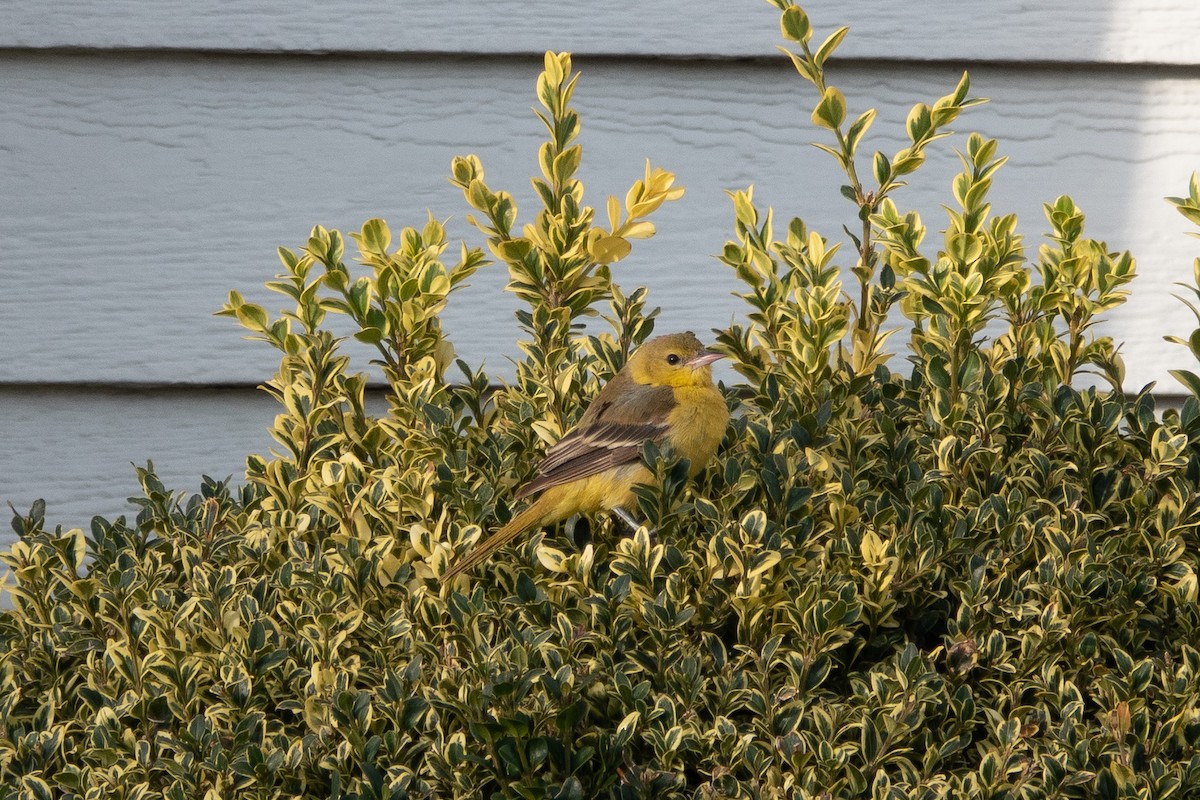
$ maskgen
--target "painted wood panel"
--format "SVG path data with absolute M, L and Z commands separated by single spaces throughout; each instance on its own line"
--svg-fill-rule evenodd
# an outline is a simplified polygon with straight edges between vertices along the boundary
M 267 431 L 278 409 L 272 398 L 254 390 L 190 390 L 183 391 L 22 389 L 0 388 L 0 500 L 0 548 L 13 542 L 8 503 L 24 514 L 38 497 L 47 500 L 47 524 L 89 529 L 91 517 L 98 515 L 113 519 L 123 514 L 132 518 L 137 512 L 125 499 L 141 493 L 132 464 L 143 466 L 150 459 L 167 488 L 193 493 L 199 490 L 202 474 L 221 479 L 231 476 L 241 484 L 246 456 L 252 452 L 267 454 L 273 443 Z
M 480 242 L 464 221 L 467 205 L 445 179 L 453 154 L 479 153 L 495 186 L 511 188 L 528 214 L 540 126 L 529 111 L 539 60 L 293 58 L 31 54 L 0 54 L 0 243 L 0 383 L 155 383 L 256 385 L 274 372 L 273 353 L 243 340 L 230 320 L 212 317 L 230 287 L 279 307 L 260 285 L 276 272 L 275 245 L 301 246 L 314 222 L 349 229 L 378 214 L 397 226 L 423 223 L 427 208 L 451 220 L 452 233 Z M 726 190 L 749 186 L 783 218 L 798 214 L 835 240 L 850 217 L 829 158 L 805 144 L 816 135 L 806 122 L 812 98 L 787 65 L 774 62 L 631 62 L 580 58 L 583 77 L 575 97 L 583 115 L 584 177 L 592 204 L 625 190 L 647 159 L 677 172 L 688 194 L 657 217 L 660 233 L 616 268 L 625 285 L 647 285 L 664 311 L 660 328 L 706 331 L 740 315 L 732 274 L 713 258 L 732 230 Z M 957 129 L 997 136 L 1011 160 L 996 182 L 994 208 L 1020 212 L 1031 248 L 1045 229 L 1040 203 L 1069 192 L 1089 214 L 1091 233 L 1139 256 L 1141 272 L 1130 304 L 1112 316 L 1110 331 L 1125 340 L 1131 386 L 1163 379 L 1184 353 L 1163 345 L 1161 335 L 1190 331 L 1191 317 L 1171 296 L 1173 281 L 1188 279 L 1197 244 L 1161 196 L 1183 192 L 1190 172 L 1200 166 L 1200 79 L 1137 70 L 982 67 L 973 70 L 975 91 L 993 101 L 964 117 Z M 956 82 L 958 70 L 937 64 L 894 70 L 870 64 L 842 66 L 833 73 L 855 109 L 880 108 L 873 147 L 894 152 L 910 101 L 937 97 Z M 517 332 L 501 269 L 485 268 L 447 312 L 447 327 L 462 356 L 505 375 Z M 939 226 L 962 135 L 940 148 L 900 198 Z
M 229 3 L 218 0 L 104 0 L 57 0 L 53 3 L 5 2 L 5 24 L 0 27 L 0 47 L 164 49 L 273 52 L 462 53 L 538 53 L 551 49 L 591 54 L 741 57 L 772 55 L 778 39 L 778 10 L 761 0 L 734 3 L 727 0 L 611 0 L 605 3 L 553 0 L 465 0 L 451 4 L 433 0 L 386 4 L 354 0 L 302 3 L 269 0 Z M 944 0 L 884 6 L 868 0 L 816 0 L 804 3 L 820 32 L 848 23 L 854 32 L 841 51 L 843 57 L 868 58 L 1197 64 L 1200 59 L 1200 5 L 1190 0 L 1101 0 L 1097 2 L 1031 3 L 1021 0 L 974 3 Z

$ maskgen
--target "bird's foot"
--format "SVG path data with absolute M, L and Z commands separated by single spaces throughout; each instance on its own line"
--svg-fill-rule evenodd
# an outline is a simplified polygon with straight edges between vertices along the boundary
M 626 525 L 628 525 L 632 532 L 636 532 L 639 528 L 646 527 L 651 541 L 655 541 L 656 533 L 656 529 L 647 526 L 637 521 L 629 511 L 621 507 L 618 507 L 612 510 Z

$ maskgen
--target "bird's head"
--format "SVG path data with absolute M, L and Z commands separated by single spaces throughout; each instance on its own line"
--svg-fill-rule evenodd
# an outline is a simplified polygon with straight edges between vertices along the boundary
M 707 349 L 691 331 L 657 337 L 642 344 L 631 356 L 627 365 L 631 377 L 636 383 L 654 386 L 682 387 L 712 385 L 711 364 L 723 356 Z

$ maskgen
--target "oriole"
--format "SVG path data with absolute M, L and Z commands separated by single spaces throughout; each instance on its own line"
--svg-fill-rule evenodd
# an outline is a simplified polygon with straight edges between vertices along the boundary
M 712 459 L 728 425 L 729 414 L 724 398 L 712 382 L 711 364 L 722 356 L 705 348 L 692 332 L 657 337 L 641 345 L 588 406 L 578 425 L 548 450 L 533 479 L 517 493 L 517 498 L 537 496 L 533 503 L 450 567 L 440 579 L 446 581 L 487 559 L 498 549 L 529 529 L 549 525 L 580 513 L 629 509 L 635 505 L 634 486 L 651 482 L 654 475 L 640 462 L 644 443 L 651 440 L 690 462 L 690 477 L 695 475 Z

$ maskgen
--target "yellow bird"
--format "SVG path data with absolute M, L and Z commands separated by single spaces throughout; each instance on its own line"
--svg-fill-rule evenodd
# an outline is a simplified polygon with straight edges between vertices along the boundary
M 641 345 L 588 406 L 579 424 L 548 450 L 534 478 L 517 493 L 517 499 L 537 495 L 536 500 L 508 523 L 451 566 L 440 579 L 446 581 L 489 558 L 497 550 L 527 530 L 552 524 L 574 515 L 614 510 L 629 522 L 628 509 L 636 505 L 635 485 L 653 482 L 653 474 L 640 462 L 644 444 L 649 440 L 690 461 L 690 476 L 694 476 L 712 459 L 728 425 L 729 413 L 723 396 L 712 382 L 711 364 L 723 355 L 707 350 L 692 332 L 657 337 Z

